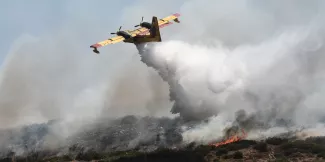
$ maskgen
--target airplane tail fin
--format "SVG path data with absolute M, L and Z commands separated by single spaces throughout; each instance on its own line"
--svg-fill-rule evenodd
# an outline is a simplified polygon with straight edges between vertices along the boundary
M 131 40 L 124 40 L 124 42 L 132 43 L 137 44 L 145 43 L 150 42 L 160 42 L 162 41 L 160 31 L 160 27 L 158 23 L 158 18 L 154 16 L 152 19 L 152 24 L 150 29 L 149 30 L 149 34 L 147 35 L 148 34 L 133 37 L 133 39 Z
M 160 29 L 158 22 L 158 18 L 154 16 L 152 19 L 152 26 L 150 30 L 150 35 L 153 39 L 154 38 L 155 41 L 159 42 L 163 41 L 161 39 L 160 31 L 159 27 Z

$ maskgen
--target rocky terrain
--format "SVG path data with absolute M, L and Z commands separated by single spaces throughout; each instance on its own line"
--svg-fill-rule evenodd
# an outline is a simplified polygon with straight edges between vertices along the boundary
M 252 161 L 280 161 L 284 162 L 287 161 L 298 162 L 303 161 L 318 162 L 325 161 L 325 137 L 316 137 L 308 138 L 305 140 L 299 140 L 291 139 L 291 140 L 273 137 L 275 138 L 269 138 L 263 141 L 243 140 L 217 147 L 208 145 L 196 145 L 193 143 L 182 148 L 174 149 L 166 149 L 161 148 L 151 152 L 145 152 L 137 150 L 120 151 L 112 152 L 98 152 L 91 150 L 75 153 L 72 147 L 66 155 L 57 155 L 44 151 L 30 153 L 24 157 L 14 156 L 14 153 L 9 153 L 6 158 L 2 158 L 1 162 L 21 161 L 46 162 L 81 161 L 114 162 L 124 162 L 143 161 L 162 162 L 166 161 L 173 162 L 185 161 L 190 162 L 213 162 Z
M 215 162 L 220 161 L 289 161 L 297 162 L 302 161 L 325 161 L 325 137 L 310 137 L 303 140 L 294 136 L 284 135 L 257 141 L 245 139 L 218 146 L 210 145 L 202 145 L 198 143 L 183 144 L 183 138 L 181 134 L 181 128 L 185 126 L 190 127 L 194 122 L 185 122 L 178 118 L 174 119 L 164 118 L 152 118 L 150 117 L 138 118 L 134 116 L 126 116 L 126 117 L 109 121 L 105 120 L 91 125 L 89 129 L 83 129 L 76 134 L 66 139 L 62 143 L 58 140 L 54 140 L 55 145 L 49 146 L 49 138 L 51 134 L 51 128 L 57 121 L 53 121 L 43 124 L 36 124 L 16 129 L 4 130 L 0 131 L 1 140 L 0 153 L 0 162 L 17 162 L 22 161 L 27 162 L 53 162 L 76 161 L 102 161 L 120 162 L 143 161 L 167 161 L 171 162 L 176 161 L 198 162 L 203 161 Z

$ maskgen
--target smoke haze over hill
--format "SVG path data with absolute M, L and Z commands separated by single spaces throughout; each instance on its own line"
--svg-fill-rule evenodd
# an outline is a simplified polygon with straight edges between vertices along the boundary
M 106 38 L 110 30 L 116 30 L 120 23 L 126 26 L 135 25 L 143 15 L 148 18 L 153 15 L 161 17 L 168 15 L 164 10 L 171 6 L 166 2 L 138 0 L 133 6 L 126 6 L 122 11 L 119 22 L 111 24 L 99 20 L 103 17 L 91 19 L 97 15 L 96 10 L 90 10 L 85 18 L 74 14 L 68 16 L 60 28 L 40 36 L 23 35 L 12 47 L 1 69 L 0 102 L 0 128 L 6 128 L 25 124 L 46 122 L 53 119 L 60 120 L 59 124 L 52 126 L 46 139 L 60 139 L 73 138 L 75 134 L 97 127 L 93 122 L 103 118 L 119 118 L 129 114 L 144 117 L 170 117 L 171 123 L 179 121 L 173 117 L 178 115 L 189 122 L 195 119 L 195 124 L 185 124 L 169 125 L 165 127 L 177 129 L 177 133 L 182 135 L 183 142 L 202 141 L 207 142 L 222 137 L 227 127 L 238 126 L 254 132 L 248 135 L 252 138 L 258 138 L 257 131 L 262 130 L 262 135 L 270 135 L 300 128 L 323 128 L 324 114 L 322 98 L 324 94 L 324 31 L 324 2 L 320 0 L 312 1 L 282 1 L 278 0 L 267 2 L 255 0 L 247 0 L 234 3 L 226 0 L 208 0 L 172 1 L 176 4 L 167 11 L 173 12 L 177 10 L 182 14 L 180 23 L 162 30 L 163 43 L 151 43 L 144 47 L 138 47 L 140 56 L 133 45 L 123 43 L 103 49 L 98 57 L 88 52 L 89 42 Z M 144 139 L 148 136 L 135 136 L 131 141 Z M 147 125 L 140 122 L 139 127 L 144 131 Z M 314 134 L 322 134 L 325 132 L 318 132 Z M 47 145 L 52 146 L 51 140 Z M 209 118 L 208 122 L 202 120 Z M 5 141 L 6 137 L 0 141 Z

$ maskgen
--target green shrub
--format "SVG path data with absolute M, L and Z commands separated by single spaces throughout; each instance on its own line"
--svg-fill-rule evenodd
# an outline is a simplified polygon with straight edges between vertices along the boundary
M 76 157 L 76 160 L 83 160 L 88 161 L 93 160 L 97 160 L 101 159 L 101 155 L 98 153 L 94 151 L 89 151 L 82 153 L 78 153 Z
M 211 151 L 216 149 L 216 147 L 214 146 L 205 145 L 201 145 L 197 147 L 196 147 L 194 151 L 202 155 L 204 155 Z
M 225 148 L 221 148 L 216 151 L 216 156 L 220 156 L 228 153 L 228 150 L 224 149 Z
M 224 155 L 223 154 L 222 159 L 229 159 L 233 157 L 230 155 Z
M 74 160 L 67 155 L 64 155 L 60 157 L 57 156 L 46 158 L 42 160 L 39 161 L 43 162 L 57 162 L 66 161 L 70 161 Z
M 323 153 L 319 153 L 318 152 L 317 157 L 324 158 L 325 158 L 325 152 L 321 152 Z
M 305 141 L 309 143 L 312 143 L 321 145 L 325 145 L 325 137 L 310 137 L 305 140 Z
M 195 149 L 196 145 L 196 143 L 194 142 L 192 142 L 188 144 L 185 148 L 191 150 Z
M 9 157 L 4 158 L 0 159 L 0 162 L 11 162 L 13 160 Z
M 279 158 L 278 158 L 274 161 L 277 162 L 289 162 L 289 160 L 287 158 L 283 157 Z
M 267 144 L 263 142 L 261 143 L 256 144 L 253 148 L 258 151 L 261 152 L 267 152 L 268 150 Z
M 169 162 L 177 162 L 181 161 L 192 162 L 203 162 L 205 161 L 204 156 L 203 156 L 192 151 L 178 150 L 180 151 L 166 150 L 162 150 L 151 153 L 143 154 L 132 157 L 122 157 L 118 159 L 114 160 L 114 162 L 126 162 L 141 161 L 145 161 L 164 162 L 168 161 Z
M 236 159 L 242 159 L 243 157 L 243 156 L 242 152 L 238 151 L 237 151 L 233 154 L 233 158 Z
M 268 144 L 275 145 L 279 145 L 283 143 L 288 142 L 288 140 L 286 139 L 275 137 L 270 138 L 266 139 L 266 143 Z
M 289 150 L 284 150 L 283 153 L 285 156 L 289 156 L 296 152 L 294 149 L 287 149 Z
M 310 143 L 310 142 L 298 140 L 296 141 L 291 142 L 289 143 L 283 144 L 279 147 L 287 154 L 285 155 L 290 155 L 291 153 L 296 152 L 308 153 L 317 154 L 325 152 L 325 146 L 321 144 Z

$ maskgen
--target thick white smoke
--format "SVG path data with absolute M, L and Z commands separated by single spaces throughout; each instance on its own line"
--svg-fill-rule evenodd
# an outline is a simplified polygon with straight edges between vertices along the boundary
M 257 127 L 261 124 L 267 125 L 267 134 L 271 131 L 281 132 L 285 129 L 283 125 L 313 127 L 316 123 L 322 125 L 320 121 L 324 115 L 322 98 L 324 94 L 323 86 L 324 76 L 323 64 L 324 40 L 324 4 L 323 0 L 307 1 L 302 0 L 285 2 L 280 0 L 271 1 L 247 0 L 236 2 L 225 0 L 206 0 L 172 1 L 175 5 L 171 6 L 165 1 L 152 1 L 140 0 L 133 6 L 129 6 L 123 9 L 121 24 L 135 25 L 142 16 L 165 16 L 180 9 L 181 23 L 161 30 L 164 42 L 141 49 L 141 53 L 142 61 L 157 70 L 164 80 L 169 83 L 171 99 L 175 102 L 172 109 L 168 100 L 168 87 L 156 74 L 137 59 L 131 58 L 134 50 L 130 44 L 122 44 L 101 49 L 102 55 L 95 56 L 88 52 L 88 44 L 99 40 L 102 34 L 104 39 L 109 31 L 114 31 L 120 24 L 113 25 L 107 18 L 107 8 L 86 13 L 69 9 L 77 5 L 71 2 L 67 13 L 75 16 L 67 17 L 62 28 L 53 33 L 34 38 L 14 46 L 2 68 L 0 101 L 1 109 L 0 127 L 7 127 L 21 124 L 32 123 L 61 118 L 71 123 L 71 126 L 65 123 L 53 129 L 58 135 L 67 136 L 83 127 L 86 118 L 119 117 L 127 114 L 146 115 L 165 115 L 171 108 L 173 113 L 179 113 L 187 119 L 201 119 L 214 115 L 208 124 L 199 125 L 183 134 L 186 141 L 200 140 L 207 141 L 222 136 L 221 130 L 236 123 L 243 125 L 238 118 L 238 110 L 243 110 L 246 114 L 241 121 L 249 122 L 247 127 Z M 93 3 L 83 2 L 87 6 L 93 6 Z
M 1 64 L 0 83 L 0 129 L 20 125 L 44 122 L 54 119 L 69 121 L 95 119 L 102 117 L 119 117 L 130 114 L 139 115 L 156 115 L 160 116 L 169 110 L 164 108 L 169 106 L 168 99 L 168 88 L 158 75 L 141 63 L 132 44 L 119 44 L 101 49 L 101 55 L 95 55 L 88 46 L 93 43 L 105 39 L 122 24 L 124 26 L 126 22 L 134 25 L 138 23 L 139 17 L 124 17 L 107 16 L 107 5 L 100 7 L 90 2 L 82 1 L 57 2 L 63 7 L 52 12 L 44 12 L 44 17 L 53 17 L 53 19 L 60 19 L 61 24 L 53 25 L 53 28 L 43 28 L 43 32 L 36 34 L 28 34 L 34 32 L 26 30 L 26 34 L 18 37 L 11 46 L 2 66 Z M 24 12 L 40 16 L 39 11 L 34 13 L 32 7 L 27 4 L 23 4 L 21 10 L 13 15 L 8 13 L 13 19 L 10 23 Z M 27 24 L 40 24 L 45 23 L 26 16 Z M 8 12 L 17 10 L 17 5 L 8 3 Z M 116 4 L 113 8 L 118 7 L 120 11 L 128 7 L 122 4 Z M 43 2 L 44 7 L 50 7 L 52 2 L 47 3 Z M 136 75 L 128 75 L 131 69 Z M 153 89 L 150 84 L 156 84 Z M 157 103 L 161 106 L 153 107 Z M 104 2 L 108 5 L 112 2 Z M 82 8 L 86 8 L 87 12 Z
M 221 46 L 209 47 L 202 45 L 192 45 L 184 42 L 176 41 L 171 41 L 164 43 L 158 44 L 152 48 L 140 53 L 144 62 L 158 70 L 164 79 L 170 83 L 176 89 L 177 97 L 177 101 L 184 105 L 185 112 L 192 111 L 202 111 L 201 108 L 208 108 L 217 112 L 224 111 L 226 106 L 226 111 L 233 112 L 232 114 L 245 106 L 243 103 L 237 103 L 242 100 L 237 96 L 247 92 L 245 90 L 256 79 L 261 80 L 266 72 L 280 60 L 291 55 L 290 51 L 294 51 L 301 39 L 294 33 L 280 36 L 269 41 L 255 46 L 249 45 L 245 45 L 232 49 Z M 275 74 L 285 76 L 285 71 L 288 70 L 290 73 L 289 65 L 286 70 L 283 70 L 283 74 Z M 231 98 L 236 98 L 236 103 L 228 102 Z M 247 105 L 246 109 L 251 109 L 253 105 Z M 240 109 L 237 104 L 241 107 Z
M 122 15 L 130 11 L 128 8 L 130 4 L 118 4 L 112 6 L 111 2 L 101 1 L 101 7 L 89 1 L 77 1 L 64 2 L 44 2 L 40 3 L 37 10 L 33 9 L 35 6 L 23 3 L 6 3 L 6 9 L 3 15 L 11 15 L 5 21 L 9 24 L 15 24 L 26 33 L 17 36 L 17 38 L 8 49 L 9 51 L 1 67 L 0 78 L 0 129 L 9 128 L 37 123 L 45 123 L 49 120 L 59 120 L 51 126 L 51 130 L 46 138 L 45 145 L 54 148 L 58 145 L 59 141 L 83 130 L 94 126 L 88 124 L 101 118 L 118 118 L 126 115 L 157 116 L 169 116 L 168 87 L 154 71 L 139 61 L 135 48 L 132 44 L 119 44 L 101 49 L 101 55 L 93 54 L 89 46 L 93 43 L 110 37 L 109 33 L 115 31 L 122 24 L 124 29 L 128 29 L 138 23 L 142 16 L 115 16 L 118 11 Z M 10 146 L 6 142 L 13 136 L 17 137 L 16 143 L 22 135 L 18 132 L 14 134 L 1 136 L 0 141 L 1 148 Z M 23 17 L 26 21 L 19 21 Z M 163 15 L 167 15 L 164 9 Z M 144 4 L 148 2 L 138 2 Z M 3 40 L 10 41 L 6 40 L 4 35 Z
M 322 84 L 325 78 L 323 62 L 325 58 L 322 54 L 324 50 L 323 43 L 324 39 L 322 25 L 324 21 L 318 20 L 320 15 L 316 14 L 305 21 L 301 20 L 286 24 L 288 22 L 275 23 L 276 26 L 283 26 L 271 34 L 261 36 L 259 43 L 250 41 L 258 38 L 245 35 L 248 41 L 243 40 L 230 43 L 229 40 L 234 40 L 231 34 L 228 40 L 221 37 L 215 37 L 212 43 L 206 44 L 189 43 L 185 41 L 169 41 L 157 44 L 150 44 L 139 47 L 143 62 L 157 70 L 164 79 L 170 84 L 171 98 L 175 103 L 172 111 L 179 114 L 185 118 L 197 118 L 202 119 L 213 116 L 208 124 L 203 124 L 183 133 L 185 140 L 190 141 L 202 140 L 206 142 L 213 139 L 224 136 L 222 130 L 236 123 L 243 126 L 242 121 L 238 121 L 238 111 L 244 112 L 246 120 L 252 120 L 248 129 L 259 129 L 259 125 L 264 125 L 262 134 L 270 135 L 300 128 L 314 128 L 321 125 L 325 112 L 322 108 L 324 106 L 323 101 L 318 98 L 324 94 Z M 240 6 L 237 11 L 250 15 L 254 10 L 246 13 L 249 7 L 257 10 L 256 5 L 248 6 Z M 257 130 L 249 136 L 256 138 Z M 230 18 L 229 23 L 239 22 Z M 223 34 L 233 32 L 231 28 Z M 255 34 L 260 34 L 260 30 L 255 30 Z M 305 11 L 298 7 L 297 11 Z M 210 34 L 216 34 L 214 29 Z M 208 34 L 211 30 L 205 30 Z M 307 22 L 303 24 L 298 21 Z

